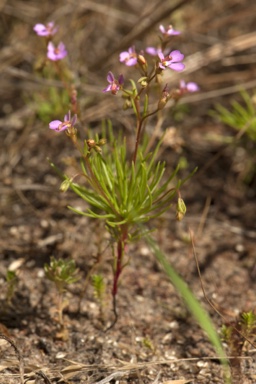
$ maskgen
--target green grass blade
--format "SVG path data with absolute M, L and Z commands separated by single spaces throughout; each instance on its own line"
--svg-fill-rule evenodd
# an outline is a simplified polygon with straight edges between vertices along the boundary
M 184 281 L 177 273 L 167 260 L 163 252 L 159 248 L 150 235 L 145 235 L 146 240 L 154 254 L 180 295 L 183 299 L 187 307 L 190 311 L 201 327 L 205 332 L 207 334 L 208 338 L 215 349 L 217 354 L 219 357 L 223 368 L 223 372 L 225 377 L 225 383 L 231 383 L 231 375 L 228 360 L 225 353 L 218 335 L 212 322 L 208 314 L 203 308 L 192 292 Z

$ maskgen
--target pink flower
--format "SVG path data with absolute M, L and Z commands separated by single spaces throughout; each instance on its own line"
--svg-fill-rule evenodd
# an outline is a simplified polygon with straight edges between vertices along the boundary
M 167 29 L 165 29 L 163 25 L 160 25 L 159 28 L 162 34 L 165 36 L 179 35 L 182 32 L 173 29 L 172 25 L 169 25 Z
M 158 56 L 160 60 L 159 64 L 159 68 L 164 69 L 168 67 L 169 68 L 179 72 L 180 71 L 182 71 L 185 67 L 186 66 L 182 63 L 180 62 L 184 59 L 184 55 L 180 52 L 181 51 L 175 50 L 165 57 L 162 51 L 158 51 Z
M 148 47 L 145 49 L 146 53 L 147 53 L 152 56 L 157 56 L 160 51 L 161 53 L 161 50 L 154 47 Z
M 119 91 L 122 86 L 124 82 L 124 78 L 122 74 L 119 76 L 118 80 L 116 80 L 112 72 L 110 71 L 107 76 L 107 80 L 109 83 L 109 85 L 102 91 L 105 92 L 109 92 L 109 90 L 112 94 L 116 95 L 118 91 Z
M 48 60 L 49 59 L 53 61 L 57 61 L 62 59 L 67 56 L 67 51 L 64 44 L 61 41 L 57 47 L 56 48 L 52 42 L 49 42 L 47 48 L 48 52 L 47 53 Z
M 75 124 L 77 120 L 77 115 L 74 115 L 71 119 L 71 112 L 69 111 L 64 117 L 64 121 L 56 120 L 50 122 L 49 124 L 49 128 L 56 131 L 56 132 L 60 132 L 73 127 Z
M 54 22 L 50 22 L 45 25 L 39 23 L 35 25 L 33 29 L 37 34 L 37 35 L 42 36 L 52 36 L 57 32 L 58 28 L 56 26 L 55 28 Z
M 128 51 L 121 52 L 119 57 L 120 61 L 125 63 L 125 65 L 129 66 L 133 66 L 137 64 L 137 55 L 134 47 L 130 47 L 128 50 Z
M 187 93 L 187 92 L 191 93 L 199 91 L 200 88 L 199 87 L 195 82 L 191 82 L 185 83 L 185 81 L 184 80 L 180 80 L 180 90 L 182 94 Z

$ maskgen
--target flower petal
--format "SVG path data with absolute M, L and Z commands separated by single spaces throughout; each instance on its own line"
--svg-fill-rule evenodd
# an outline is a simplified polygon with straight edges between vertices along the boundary
M 48 34 L 47 28 L 45 27 L 46 26 L 40 23 L 36 24 L 33 28 L 33 30 L 40 36 L 47 36 Z
M 49 124 L 49 128 L 53 130 L 58 130 L 59 127 L 62 123 L 62 121 L 58 120 L 54 120 L 53 122 L 52 120 Z
M 111 89 L 112 85 L 110 84 L 105 88 L 104 88 L 102 92 L 106 93 L 107 92 L 111 91 Z
M 71 126 L 74 126 L 76 124 L 77 120 L 77 114 L 76 114 L 72 117 L 71 122 Z
M 159 50 L 157 53 L 159 58 L 160 58 L 160 59 L 162 62 L 165 58 L 163 52 Z
M 189 92 L 195 92 L 199 90 L 199 87 L 196 83 L 192 82 L 188 82 L 186 87 Z
M 137 64 L 137 57 L 132 57 L 126 61 L 125 64 L 128 66 L 132 66 Z
M 168 65 L 168 67 L 178 72 L 183 71 L 185 67 L 186 66 L 182 63 L 172 63 Z
M 159 50 L 154 47 L 147 47 L 145 50 L 149 55 L 156 56 L 158 55 Z
M 181 33 L 182 32 L 173 29 L 169 29 L 167 33 L 169 35 L 180 35 Z
M 166 31 L 163 25 L 159 25 L 159 29 L 163 35 L 164 33 L 165 35 Z
M 107 81 L 110 83 L 112 83 L 115 79 L 113 73 L 110 71 L 109 70 L 107 77 Z
M 130 56 L 128 52 L 121 52 L 119 56 L 120 63 L 121 62 L 123 62 L 127 60 L 127 58 L 128 60 Z
M 124 84 L 124 77 L 121 73 L 118 80 L 118 81 L 120 85 Z
M 170 58 L 171 56 L 171 60 L 174 62 L 179 62 L 183 60 L 184 59 L 184 55 L 178 50 L 176 50 L 172 51 L 169 55 Z

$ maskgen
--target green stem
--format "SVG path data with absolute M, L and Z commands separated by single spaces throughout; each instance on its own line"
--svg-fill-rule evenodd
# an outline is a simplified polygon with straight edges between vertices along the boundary
M 135 144 L 135 148 L 132 160 L 135 165 L 137 157 L 139 144 L 140 143 L 140 139 L 143 123 L 147 118 L 157 113 L 158 111 L 158 109 L 156 109 L 156 110 L 144 116 L 142 119 L 138 120 L 138 124 Z

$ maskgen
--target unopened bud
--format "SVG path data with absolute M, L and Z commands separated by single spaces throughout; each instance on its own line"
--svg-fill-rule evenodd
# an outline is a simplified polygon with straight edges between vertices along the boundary
M 160 110 L 164 108 L 169 100 L 171 96 L 169 92 L 167 90 L 167 85 L 166 85 L 162 92 L 162 94 L 161 98 L 158 103 L 158 109 Z
M 163 98 L 161 98 L 158 103 L 158 109 L 161 110 L 165 107 L 168 101 L 169 100 L 165 97 Z
M 182 91 L 181 93 L 180 89 L 175 89 L 172 93 L 171 97 L 172 97 L 173 100 L 178 101 L 182 96 Z
M 146 65 L 147 63 L 146 59 L 145 58 L 142 54 L 139 54 L 137 58 L 138 63 L 142 65 Z
M 176 207 L 176 219 L 179 221 L 181 221 L 185 215 L 186 211 L 186 206 L 183 199 L 182 198 L 178 198 L 178 201 Z
M 106 144 L 107 140 L 108 139 L 103 138 L 99 140 L 98 144 L 100 147 Z
M 96 144 L 95 140 L 91 139 L 88 139 L 86 142 L 89 148 L 90 149 L 94 148 L 96 145 Z
M 61 192 L 66 192 L 68 189 L 70 185 L 70 181 L 68 180 L 64 180 L 61 184 L 60 188 Z
M 142 87 L 146 87 L 148 84 L 148 78 L 144 76 L 145 77 L 141 77 L 138 81 Z
M 102 152 L 102 150 L 100 146 L 96 145 L 95 144 L 94 149 L 96 152 L 101 154 Z

